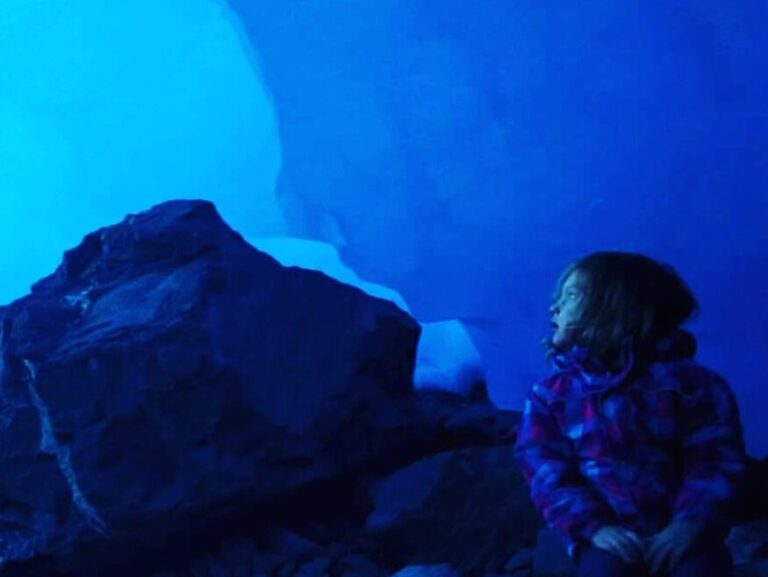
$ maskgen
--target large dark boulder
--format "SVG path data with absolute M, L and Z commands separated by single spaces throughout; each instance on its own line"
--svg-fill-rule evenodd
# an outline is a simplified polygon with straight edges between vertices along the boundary
M 141 560 L 130 551 L 165 547 L 180 535 L 204 530 L 312 484 L 372 466 L 384 466 L 397 452 L 404 417 L 398 401 L 412 394 L 411 379 L 419 330 L 417 323 L 390 302 L 374 298 L 316 272 L 284 267 L 249 245 L 223 222 L 210 202 L 174 200 L 88 235 L 78 247 L 67 252 L 57 271 L 33 286 L 31 294 L 0 309 L 2 360 L 0 406 L 0 563 L 20 575 L 45 561 L 44 575 L 56 570 L 87 572 L 129 556 L 134 565 Z

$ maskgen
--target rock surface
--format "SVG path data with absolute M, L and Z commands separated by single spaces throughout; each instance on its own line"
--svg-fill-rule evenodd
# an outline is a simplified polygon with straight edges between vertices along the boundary
M 512 553 L 535 543 L 538 518 L 528 503 L 528 488 L 514 462 L 510 446 L 489 448 L 475 448 L 441 453 L 427 457 L 377 482 L 372 489 L 374 508 L 367 520 L 367 528 L 382 542 L 390 557 L 397 556 L 399 561 L 408 565 L 449 563 L 463 574 L 478 574 L 488 570 L 501 570 Z
M 0 526 L 0 558 L 5 564 L 45 555 L 56 566 L 85 570 L 135 546 L 163 544 L 173 536 L 215 526 L 218 520 L 289 494 L 313 483 L 393 460 L 404 440 L 396 434 L 405 416 L 395 402 L 412 394 L 411 378 L 419 326 L 389 302 L 375 299 L 316 272 L 285 268 L 247 244 L 219 218 L 212 204 L 201 201 L 173 201 L 88 235 L 78 247 L 68 252 L 56 272 L 34 285 L 31 294 L 1 309 L 2 351 L 0 494 L 3 517 Z

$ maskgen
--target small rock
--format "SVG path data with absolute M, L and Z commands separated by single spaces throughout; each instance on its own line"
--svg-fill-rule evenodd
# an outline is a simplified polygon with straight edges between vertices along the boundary
M 575 577 L 576 573 L 576 566 L 572 559 L 568 556 L 565 545 L 559 535 L 549 528 L 544 528 L 539 531 L 537 545 L 533 557 L 534 574 L 538 577 Z
M 373 508 L 366 522 L 367 533 L 384 544 L 384 553 L 388 558 L 397 560 L 396 566 L 428 566 L 439 563 L 449 563 L 461 573 L 479 575 L 488 570 L 498 571 L 513 553 L 534 543 L 540 520 L 530 503 L 529 490 L 513 460 L 511 447 L 500 446 L 488 448 L 480 447 L 447 452 L 429 456 L 391 474 L 373 485 L 371 493 Z
M 768 558 L 768 520 L 763 519 L 736 526 L 732 529 L 726 541 L 728 547 L 735 565 L 747 564 L 760 559 Z
M 525 548 L 518 551 L 504 566 L 504 574 L 519 577 L 527 577 L 533 574 L 533 567 L 534 557 L 532 549 Z
M 269 543 L 271 547 L 288 557 L 294 558 L 312 556 L 318 556 L 323 552 L 323 548 L 318 544 L 290 531 L 282 530 L 274 531 L 270 536 Z
M 325 558 L 318 558 L 301 566 L 297 573 L 295 573 L 294 577 L 324 577 L 326 574 L 326 570 L 329 565 L 329 559 Z
M 733 570 L 733 577 L 768 577 L 768 561 L 760 561 L 760 562 L 745 564 L 735 564 Z
M 249 575 L 272 574 L 279 565 L 283 561 L 283 557 L 272 551 L 258 551 L 253 553 L 251 560 L 251 571 Z
M 252 573 L 251 561 L 253 553 L 256 549 L 256 545 L 253 539 L 242 537 L 233 537 L 225 541 L 222 545 L 218 556 L 222 564 L 227 568 L 230 573 L 231 577 L 251 577 Z
M 459 573 L 448 564 L 441 564 L 437 565 L 416 565 L 407 567 L 390 576 L 392 577 L 459 577 Z
M 332 574 L 344 577 L 384 577 L 388 573 L 372 561 L 363 556 L 352 553 L 344 556 L 335 562 Z

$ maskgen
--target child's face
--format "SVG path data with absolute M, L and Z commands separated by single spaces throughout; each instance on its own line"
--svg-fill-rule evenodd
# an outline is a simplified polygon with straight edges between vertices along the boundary
M 587 277 L 577 269 L 567 277 L 562 285 L 560 293 L 557 299 L 550 308 L 553 330 L 552 343 L 557 349 L 566 350 L 575 344 L 580 328 L 579 323 L 585 302 L 587 287 Z

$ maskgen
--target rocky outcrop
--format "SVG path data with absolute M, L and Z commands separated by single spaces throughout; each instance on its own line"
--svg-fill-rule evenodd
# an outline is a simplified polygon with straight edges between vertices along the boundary
M 381 542 L 389 557 L 397 557 L 402 564 L 415 565 L 448 563 L 463 574 L 478 574 L 501 571 L 512 552 L 535 544 L 539 519 L 528 503 L 528 490 L 515 463 L 509 446 L 488 448 L 474 448 L 446 452 L 427 457 L 376 482 L 371 491 L 374 507 L 367 519 L 367 530 Z
M 0 471 L 0 558 L 5 565 L 46 557 L 53 568 L 84 571 L 135 548 L 164 546 L 178 535 L 204 533 L 252 508 L 258 509 L 303 488 L 360 470 L 396 465 L 408 440 L 400 433 L 406 416 L 397 402 L 412 395 L 411 377 L 419 326 L 389 302 L 373 298 L 316 272 L 284 267 L 248 245 L 220 219 L 210 202 L 169 202 L 86 236 L 78 247 L 68 252 L 56 272 L 33 286 L 31 294 L 2 309 L 2 388 L 0 394 Z

